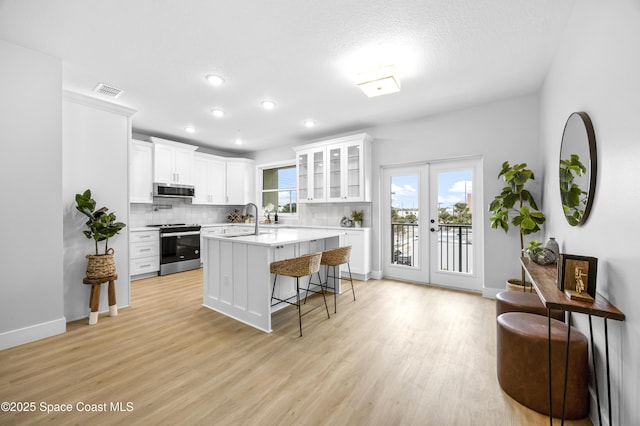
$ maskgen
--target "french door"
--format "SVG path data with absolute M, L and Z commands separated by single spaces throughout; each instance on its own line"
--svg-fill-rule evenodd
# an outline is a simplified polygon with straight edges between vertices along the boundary
M 382 173 L 383 205 L 382 225 L 383 229 L 383 274 L 388 277 L 475 291 L 481 291 L 483 283 L 482 262 L 482 201 L 481 162 L 478 158 L 452 161 L 443 161 L 414 165 L 384 168 Z

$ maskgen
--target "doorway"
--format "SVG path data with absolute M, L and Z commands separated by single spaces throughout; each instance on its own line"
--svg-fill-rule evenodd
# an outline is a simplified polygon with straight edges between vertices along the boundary
M 382 256 L 383 275 L 387 277 L 479 292 L 483 287 L 482 254 L 482 205 L 481 159 L 464 159 L 432 162 L 416 165 L 384 167 L 382 171 L 382 218 L 383 239 Z

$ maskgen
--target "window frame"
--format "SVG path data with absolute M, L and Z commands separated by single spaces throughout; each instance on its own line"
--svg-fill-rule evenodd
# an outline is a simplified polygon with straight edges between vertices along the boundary
M 257 184 L 256 191 L 256 200 L 260 200 L 259 204 L 263 203 L 262 202 L 264 190 L 263 191 L 264 175 L 264 171 L 271 169 L 290 167 L 294 168 L 296 171 L 296 183 L 294 187 L 296 194 L 296 213 L 290 213 L 278 212 L 279 217 L 285 218 L 296 219 L 298 218 L 299 207 L 299 203 L 297 199 L 297 194 L 299 194 L 297 178 L 297 165 L 296 158 L 292 158 L 292 159 L 269 163 L 261 164 L 256 166 L 256 177 L 257 175 L 256 184 Z M 274 190 L 270 190 L 266 192 L 271 192 Z M 258 206 L 260 209 L 264 206 Z

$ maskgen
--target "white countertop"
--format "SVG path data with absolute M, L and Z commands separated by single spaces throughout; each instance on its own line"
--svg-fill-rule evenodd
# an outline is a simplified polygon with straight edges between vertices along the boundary
M 286 228 L 278 229 L 276 228 L 257 235 L 252 234 L 248 235 L 242 235 L 233 236 L 229 234 L 216 234 L 202 236 L 206 239 L 214 239 L 244 244 L 274 246 L 291 244 L 339 236 L 339 232 L 330 230 L 320 229 L 294 229 Z

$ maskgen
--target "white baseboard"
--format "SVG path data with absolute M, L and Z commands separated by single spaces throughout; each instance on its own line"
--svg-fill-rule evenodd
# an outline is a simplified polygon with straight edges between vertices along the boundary
M 43 323 L 33 325 L 19 329 L 8 331 L 0 334 L 0 350 L 6 349 L 52 336 L 66 332 L 66 319 L 63 317 L 58 319 Z
M 497 294 L 505 290 L 504 289 L 494 288 L 490 288 L 484 287 L 482 290 L 482 296 L 486 298 L 495 299 Z
M 371 271 L 370 277 L 373 279 L 382 279 L 382 272 L 381 270 Z

